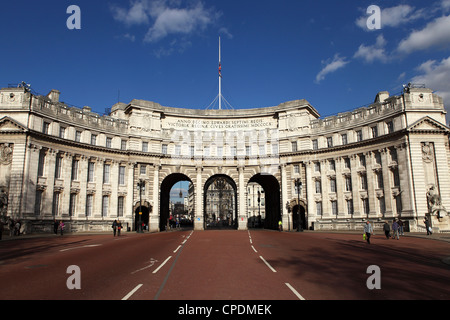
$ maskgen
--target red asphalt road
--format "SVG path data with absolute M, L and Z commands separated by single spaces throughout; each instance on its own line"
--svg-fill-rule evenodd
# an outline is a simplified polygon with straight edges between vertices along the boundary
M 0 299 L 87 300 L 119 300 L 125 298 L 133 300 L 296 300 L 303 298 L 307 300 L 330 299 L 356 300 L 369 299 L 450 299 L 450 266 L 442 262 L 443 258 L 450 256 L 450 243 L 420 238 L 403 237 L 399 240 L 386 240 L 381 235 L 373 237 L 371 246 L 362 241 L 362 236 L 353 234 L 334 234 L 307 232 L 301 233 L 282 233 L 274 231 L 230 231 L 186 231 L 152 234 L 141 234 L 129 233 L 115 238 L 111 235 L 81 235 L 59 236 L 0 242 Z M 81 290 L 69 290 L 65 282 L 71 275 L 66 272 L 69 265 L 78 265 L 81 271 Z M 367 269 L 372 264 L 381 268 L 381 290 L 369 290 L 365 283 L 372 274 L 367 274 Z

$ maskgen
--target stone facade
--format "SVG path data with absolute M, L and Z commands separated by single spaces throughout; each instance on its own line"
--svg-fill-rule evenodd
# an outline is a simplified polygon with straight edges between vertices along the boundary
M 410 231 L 424 231 L 424 217 L 428 215 L 436 231 L 450 231 L 449 218 L 445 208 L 450 208 L 449 143 L 449 129 L 446 124 L 443 100 L 429 89 L 410 86 L 401 95 L 391 96 L 386 92 L 380 92 L 371 106 L 324 118 L 305 100 L 287 102 L 275 107 L 240 110 L 196 110 L 165 107 L 153 102 L 139 100 L 114 105 L 108 115 L 94 114 L 89 107 L 79 108 L 71 107 L 59 101 L 60 92 L 54 89 L 46 96 L 33 95 L 26 87 L 0 89 L 0 188 L 2 192 L 2 215 L 22 220 L 26 232 L 50 231 L 53 219 L 64 220 L 70 231 L 111 230 L 112 220 L 119 218 L 128 230 L 135 230 L 140 210 L 142 220 L 152 232 L 165 230 L 169 213 L 169 191 L 180 180 L 191 181 L 195 230 L 206 229 L 206 191 L 217 178 L 223 178 L 234 191 L 231 219 L 238 230 L 248 229 L 252 215 L 249 199 L 253 197 L 250 185 L 259 184 L 264 192 L 264 215 L 260 224 L 266 228 L 276 229 L 281 219 L 284 230 L 295 230 L 301 222 L 304 228 L 319 230 L 360 230 L 367 219 L 374 222 L 377 229 L 383 221 L 401 217 Z M 432 189 L 438 196 L 441 211 L 431 210 L 428 195 Z M 302 179 L 302 189 L 296 190 L 295 179 Z M 145 183 L 145 188 L 137 188 L 140 181 Z

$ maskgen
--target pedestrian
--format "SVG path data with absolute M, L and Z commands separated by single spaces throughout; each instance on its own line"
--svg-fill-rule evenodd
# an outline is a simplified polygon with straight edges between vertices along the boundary
M 59 224 L 60 229 L 60 233 L 62 237 L 63 233 L 65 225 L 62 220 L 61 220 Z
M 122 225 L 119 219 L 117 222 L 117 229 L 118 235 L 119 237 L 121 232 L 122 226 Z
M 403 221 L 400 219 L 398 219 L 399 229 L 399 234 L 403 236 L 404 235 L 403 230 L 404 232 L 403 225 Z
M 280 219 L 278 223 L 279 229 L 280 233 L 282 230 L 282 222 Z
M 17 236 L 21 235 L 20 234 L 20 228 L 21 224 L 19 219 L 15 224 L 14 229 L 14 234 Z
M 389 239 L 390 237 L 390 227 L 387 221 L 386 220 L 383 226 L 383 229 L 385 233 L 386 239 Z
M 53 226 L 54 234 L 57 234 L 59 226 L 59 224 L 57 220 L 55 218 L 54 221 Z
M 432 235 L 432 230 L 430 224 L 430 223 L 427 217 L 425 217 L 424 220 L 425 225 L 427 233 L 427 235 Z
M 114 238 L 116 236 L 117 226 L 117 220 L 114 220 L 113 224 L 112 222 L 113 234 Z
M 396 236 L 397 240 L 399 240 L 399 226 L 396 220 L 395 218 L 393 221 L 392 228 L 393 232 L 392 237 L 394 240 Z
M 364 232 L 366 236 L 366 240 L 369 245 L 370 243 L 370 238 L 373 233 L 373 228 L 370 222 L 371 221 L 367 221 L 365 226 L 364 227 Z
M 13 219 L 9 218 L 9 227 L 10 235 L 11 237 L 15 235 L 15 224 Z

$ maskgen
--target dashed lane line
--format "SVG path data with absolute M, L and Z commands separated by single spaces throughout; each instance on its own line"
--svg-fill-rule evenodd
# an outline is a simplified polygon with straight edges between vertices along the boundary
M 306 300 L 303 296 L 294 289 L 289 283 L 285 283 L 288 288 L 301 300 Z
M 140 289 L 140 286 L 141 288 L 143 284 L 140 284 L 138 285 L 124 297 L 120 300 L 128 300 L 136 291 Z

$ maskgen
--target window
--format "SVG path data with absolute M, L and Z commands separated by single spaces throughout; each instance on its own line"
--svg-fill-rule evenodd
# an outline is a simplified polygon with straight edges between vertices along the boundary
M 190 146 L 190 155 L 192 158 L 195 154 L 195 146 Z
M 77 142 L 81 142 L 81 131 L 78 131 L 78 129 L 75 133 L 75 141 Z
M 385 200 L 383 195 L 382 197 L 380 197 L 378 201 L 379 201 L 379 206 L 381 215 L 382 214 L 384 214 L 386 210 L 385 205 Z
M 329 148 L 333 147 L 333 141 L 332 137 L 327 137 L 327 147 Z
M 92 134 L 91 137 L 91 145 L 96 145 L 97 140 L 97 136 L 96 134 Z
M 335 171 L 336 169 L 335 164 L 335 160 L 331 160 L 329 161 L 330 167 L 328 168 L 332 171 Z
M 251 155 L 251 146 L 246 146 L 246 155 L 249 156 Z
M 232 146 L 230 152 L 231 152 L 231 156 L 234 156 L 232 157 L 236 156 L 237 152 L 237 150 L 236 146 Z M 208 155 L 209 153 L 209 146 L 208 148 Z M 205 150 L 206 152 L 206 147 Z
M 382 164 L 381 155 L 379 152 L 375 152 L 375 160 L 376 164 L 380 164 L 380 165 Z
M 345 168 L 350 169 L 351 169 L 351 165 L 350 158 L 345 158 L 344 161 Z
M 40 150 L 39 154 L 38 171 L 38 177 L 40 177 L 44 176 L 44 169 L 46 153 L 44 150 Z
M 119 185 L 124 185 L 125 183 L 125 166 L 119 166 Z
M 265 145 L 260 145 L 259 148 L 259 154 L 260 152 L 259 156 L 262 156 L 266 154 L 266 150 Z
M 298 142 L 294 141 L 292 143 L 291 141 L 292 150 L 293 152 L 297 152 L 297 143 Z
M 347 211 L 348 215 L 352 215 L 353 213 L 353 201 L 352 199 L 348 199 L 347 201 L 346 199 L 347 205 Z
M 75 216 L 76 201 L 77 195 L 76 193 L 72 193 L 70 194 L 69 211 L 69 216 L 71 217 Z
M 374 138 L 378 137 L 378 130 L 377 126 L 373 126 L 372 128 L 371 126 L 372 138 Z
M 223 148 L 222 146 L 218 146 L 217 149 L 217 155 L 218 157 L 222 157 L 223 155 Z
M 142 152 L 148 152 L 148 142 L 142 142 Z
M 330 192 L 335 193 L 336 191 L 336 180 L 335 178 L 331 178 L 330 181 Z
M 41 190 L 36 190 L 35 208 L 34 210 L 35 216 L 40 216 L 41 206 L 43 191 Z
M 362 130 L 357 130 L 356 133 L 357 142 L 362 141 L 363 139 Z
M 56 156 L 55 171 L 55 179 L 59 179 L 61 178 L 62 168 L 62 156 L 58 155 Z
M 162 154 L 167 154 L 168 152 L 168 145 L 167 144 L 163 144 L 162 147 Z
M 365 155 L 360 155 L 359 158 L 360 162 L 360 166 L 363 167 L 367 166 L 366 165 L 366 159 Z
M 59 215 L 59 207 L 60 193 L 58 192 L 54 192 L 53 197 L 52 212 L 52 216 L 55 217 Z
M 364 198 L 362 199 L 363 213 L 367 215 L 369 214 L 369 203 L 368 198 Z
M 109 200 L 109 196 L 105 195 L 102 198 L 102 216 L 104 217 L 108 216 Z
M 381 171 L 379 171 L 376 173 L 377 181 L 377 187 L 380 189 L 384 188 L 383 187 L 383 176 Z
M 299 174 L 300 172 L 299 165 L 294 165 L 294 172 L 295 174 Z
M 394 126 L 393 121 L 388 121 L 386 124 L 387 128 L 387 133 L 390 134 L 388 133 L 393 133 L 394 131 Z
M 50 124 L 49 122 L 45 122 L 44 120 L 43 124 L 43 128 L 42 132 L 45 134 L 49 134 L 49 130 Z
M 398 168 L 393 168 L 392 172 L 393 176 L 393 178 L 394 186 L 399 187 L 400 185 L 400 179 L 399 172 Z
M 337 202 L 336 200 L 332 200 L 331 203 L 332 213 L 333 215 L 337 215 L 338 213 L 338 209 Z
M 124 198 L 125 197 L 121 196 L 119 197 L 118 198 L 118 209 L 117 216 L 119 217 L 123 217 L 124 211 Z
M 210 148 L 209 146 L 205 146 L 204 149 L 204 155 L 205 157 L 209 157 L 210 155 Z M 235 146 L 234 148 L 236 148 Z
M 88 165 L 88 177 L 87 175 L 88 182 L 94 182 L 94 175 L 95 163 L 93 162 L 89 162 Z
M 316 162 L 314 163 L 315 171 L 316 172 L 320 172 L 320 162 Z
M 103 177 L 103 183 L 105 184 L 109 184 L 110 182 L 110 169 L 111 165 L 109 164 L 104 164 Z
M 273 144 L 272 147 L 272 155 L 278 155 L 278 144 Z
M 65 137 L 65 127 L 60 127 L 59 137 L 64 139 Z
M 320 180 L 316 180 L 315 183 L 315 191 L 317 194 L 321 193 L 321 182 Z
M 312 140 L 312 146 L 313 150 L 318 150 L 318 140 Z
M 363 190 L 367 190 L 367 178 L 366 174 L 362 174 L 361 177 L 361 189 Z
M 106 140 L 106 146 L 107 148 L 111 148 L 112 146 L 112 139 L 111 137 L 107 137 Z
M 146 175 L 147 167 L 147 165 L 143 164 L 141 164 L 140 169 L 140 174 L 142 175 Z
M 352 186 L 351 177 L 349 176 L 345 176 L 345 191 L 349 192 L 352 191 Z
M 176 145 L 175 148 L 175 155 L 179 156 L 180 154 L 181 156 L 181 145 Z
M 391 148 L 390 150 L 391 158 L 392 161 L 398 162 L 397 150 L 395 148 Z
M 395 197 L 396 206 L 397 214 L 401 214 L 402 210 L 402 203 L 401 196 L 400 194 Z
M 92 194 L 88 194 L 86 198 L 86 216 L 89 217 L 92 215 L 93 209 L 93 196 Z
M 342 134 L 341 136 L 342 140 L 342 144 L 344 145 L 348 144 L 348 141 L 347 134 Z
M 322 215 L 322 202 L 316 202 L 316 214 L 318 215 Z
M 127 148 L 127 141 L 125 140 L 121 140 L 121 150 L 126 150 Z

